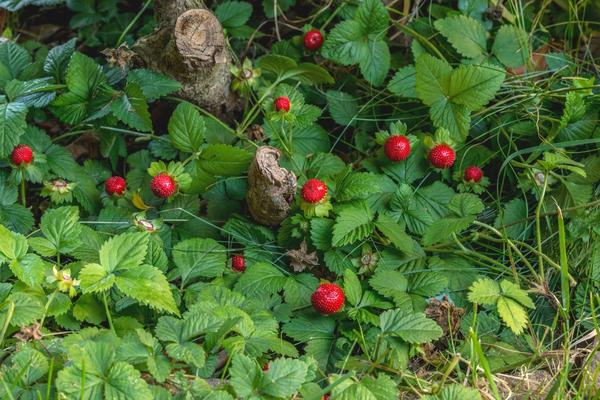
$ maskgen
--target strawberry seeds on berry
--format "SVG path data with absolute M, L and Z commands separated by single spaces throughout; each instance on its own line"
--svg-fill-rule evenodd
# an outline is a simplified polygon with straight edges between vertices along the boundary
M 289 98 L 285 96 L 280 96 L 275 99 L 274 104 L 275 110 L 278 112 L 282 110 L 286 111 L 284 112 L 289 112 L 291 105 Z
M 333 283 L 321 283 L 312 295 L 310 299 L 315 310 L 323 314 L 332 314 L 341 310 L 344 304 L 345 297 L 342 288 Z
M 428 158 L 430 162 L 433 166 L 437 168 L 444 169 L 450 168 L 454 164 L 455 158 L 455 152 L 451 146 L 444 144 L 439 144 L 434 146 L 429 153 Z
M 158 197 L 163 198 L 167 198 L 173 195 L 177 189 L 177 185 L 173 178 L 169 175 L 165 173 L 161 173 L 153 178 L 151 182 L 151 191 Z
M 395 162 L 400 161 L 406 160 L 410 154 L 411 148 L 410 141 L 406 136 L 402 135 L 391 135 L 386 141 L 384 145 L 384 151 L 388 159 Z
M 464 172 L 464 180 L 468 182 L 473 182 L 477 183 L 480 182 L 483 177 L 483 172 L 481 168 L 477 166 L 473 165 L 471 165 L 466 168 Z
M 231 261 L 232 269 L 238 272 L 244 272 L 246 268 L 245 261 L 245 259 L 243 255 L 233 255 L 231 259 Z
M 23 144 L 18 144 L 13 150 L 11 156 L 12 162 L 16 165 L 20 165 L 25 164 L 27 165 L 31 163 L 33 159 L 33 152 L 31 148 L 27 145 Z
M 322 46 L 323 42 L 323 37 L 321 32 L 317 29 L 312 29 L 305 33 L 303 38 L 304 46 L 307 50 L 314 51 L 318 50 Z
M 113 195 L 120 196 L 125 192 L 126 188 L 126 183 L 125 179 L 119 176 L 112 176 L 105 181 L 105 190 L 108 195 L 113 196 Z
M 303 200 L 309 203 L 314 204 L 319 202 L 326 196 L 327 192 L 327 188 L 326 184 L 322 181 L 314 178 L 311 178 L 304 184 L 301 190 L 301 196 Z

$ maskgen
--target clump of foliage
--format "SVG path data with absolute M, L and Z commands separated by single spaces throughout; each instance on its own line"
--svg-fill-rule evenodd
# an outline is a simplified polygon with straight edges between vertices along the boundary
M 132 43 L 153 27 L 151 1 L 0 1 L 6 23 L 0 53 L 0 287 L 1 399 L 340 399 L 391 400 L 409 398 L 456 400 L 505 397 L 510 392 L 531 398 L 593 396 L 597 386 L 597 321 L 600 279 L 599 201 L 598 56 L 588 23 L 600 14 L 594 5 L 481 1 L 427 4 L 373 0 L 334 2 L 325 7 L 303 1 L 217 1 L 210 5 L 222 24 L 235 61 L 232 88 L 240 96 L 240 112 L 226 122 L 175 95 L 181 83 L 151 70 L 103 60 L 101 49 Z M 262 226 L 252 219 L 246 207 L 247 175 L 257 147 L 266 145 L 280 149 L 280 164 L 297 176 L 298 186 L 289 216 L 278 226 Z M 27 17 L 46 15 L 64 22 L 60 43 L 28 35 Z

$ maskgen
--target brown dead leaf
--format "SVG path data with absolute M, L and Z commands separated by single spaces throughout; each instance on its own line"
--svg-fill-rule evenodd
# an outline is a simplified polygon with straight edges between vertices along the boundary
M 19 332 L 14 335 L 14 337 L 24 342 L 41 340 L 42 338 L 41 330 L 40 329 L 41 327 L 39 322 L 35 322 L 35 323 L 29 326 L 23 326 Z
M 310 271 L 313 267 L 318 266 L 319 261 L 316 252 L 308 253 L 306 241 L 302 241 L 300 245 L 299 249 L 294 250 L 290 250 L 285 254 L 291 259 L 290 264 L 293 268 L 295 272 L 301 272 L 308 268 Z
M 449 301 L 448 297 L 444 296 L 441 300 L 431 298 L 428 306 L 425 311 L 426 316 L 432 319 L 438 323 L 442 329 L 445 336 L 450 332 L 454 334 L 458 331 L 461 319 L 465 312 L 463 308 L 458 307 Z

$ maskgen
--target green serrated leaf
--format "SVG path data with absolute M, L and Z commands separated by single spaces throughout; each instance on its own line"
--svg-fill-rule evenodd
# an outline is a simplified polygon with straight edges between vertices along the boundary
M 336 247 L 340 247 L 363 239 L 370 235 L 373 230 L 373 225 L 372 220 L 374 215 L 365 203 L 360 203 L 356 206 L 350 206 L 346 207 L 340 211 L 333 228 L 332 244 Z
M 141 88 L 137 83 L 129 82 L 126 87 L 123 94 L 117 99 L 113 101 L 111 107 L 112 111 L 117 118 L 130 127 L 143 132 L 152 132 L 152 122 L 150 114 L 148 110 L 148 104 Z
M 521 289 L 518 285 L 506 280 L 501 280 L 500 285 L 503 296 L 508 297 L 516 301 L 525 307 L 533 309 L 535 305 L 525 290 Z
M 224 28 L 233 28 L 242 26 L 248 21 L 252 13 L 252 6 L 250 3 L 242 1 L 227 1 L 218 5 L 215 10 L 215 14 Z
M 380 327 L 383 333 L 390 335 L 397 336 L 410 343 L 423 343 L 435 340 L 442 336 L 443 332 L 440 326 L 434 321 L 428 318 L 422 313 L 409 313 L 398 310 L 389 310 L 380 315 Z
M 225 269 L 226 261 L 226 248 L 212 239 L 193 238 L 176 243 L 172 251 L 173 260 L 180 272 L 183 285 L 189 283 L 189 281 L 199 277 L 214 277 L 221 276 Z
M 351 305 L 356 306 L 360 303 L 362 296 L 362 288 L 359 280 L 356 274 L 350 269 L 346 269 L 344 273 L 344 292 L 348 301 Z
M 168 281 L 161 271 L 154 267 L 149 265 L 141 265 L 141 266 L 127 269 L 115 277 L 115 284 L 124 294 L 144 304 L 156 309 L 179 315 L 179 312 L 172 294 Z
M 102 246 L 99 252 L 100 265 L 108 272 L 119 271 L 137 267 L 141 265 L 146 256 L 149 239 L 147 233 L 126 233 L 114 237 L 106 241 Z
M 253 157 L 251 153 L 240 148 L 224 144 L 214 144 L 206 147 L 200 157 L 200 165 L 205 171 L 218 176 L 238 176 L 246 172 Z
M 17 144 L 19 144 L 21 136 L 24 133 L 27 126 L 26 122 L 27 108 L 23 103 L 14 102 L 10 103 L 0 103 L 0 157 L 5 157 L 9 155 Z
M 307 364 L 300 360 L 280 358 L 269 363 L 269 369 L 265 374 L 265 381 L 261 386 L 261 392 L 267 395 L 282 398 L 290 398 L 300 387 L 304 381 L 308 372 L 308 368 Z
M 238 281 L 235 287 L 236 290 L 248 296 L 259 294 L 263 295 L 275 293 L 282 289 L 286 283 L 286 279 L 282 272 L 273 265 L 261 262 L 255 264 L 250 268 L 247 269 Z
M 502 25 L 496 35 L 492 49 L 493 54 L 497 57 L 499 61 L 507 67 L 516 68 L 527 64 L 527 60 L 529 56 L 528 41 L 527 33 L 520 28 L 510 25 Z
M 154 100 L 180 90 L 182 86 L 179 82 L 171 78 L 148 69 L 134 69 L 129 72 L 127 76 L 128 83 L 133 83 L 139 86 L 141 89 L 145 98 L 149 100 Z
M 528 321 L 528 315 L 524 308 L 519 303 L 512 299 L 507 297 L 500 297 L 497 303 L 498 313 L 506 325 L 517 335 L 521 334 L 526 326 Z
M 437 20 L 434 24 L 436 28 L 450 43 L 457 51 L 461 55 L 468 58 L 478 58 L 484 56 L 487 51 L 487 32 L 481 23 L 472 18 L 462 15 L 456 15 Z
M 491 279 L 487 278 L 482 278 L 475 282 L 471 287 L 468 295 L 469 301 L 477 304 L 484 305 L 491 305 L 496 304 L 497 300 L 501 297 L 500 288 L 497 282 Z
M 183 102 L 177 106 L 169 122 L 168 128 L 169 136 L 174 147 L 182 151 L 190 153 L 198 152 L 203 144 L 205 132 L 205 124 L 204 120 L 197 109 L 191 103 Z
M 450 77 L 448 91 L 449 101 L 454 104 L 461 105 L 472 111 L 476 111 L 480 109 L 492 99 L 500 88 L 504 80 L 505 75 L 504 71 L 494 66 L 487 64 L 479 66 L 471 65 L 462 65 L 453 71 Z

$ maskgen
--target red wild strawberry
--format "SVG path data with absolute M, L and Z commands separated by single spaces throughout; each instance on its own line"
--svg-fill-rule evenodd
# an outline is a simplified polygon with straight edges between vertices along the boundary
M 406 136 L 402 135 L 391 135 L 386 141 L 384 145 L 384 150 L 386 155 L 389 160 L 394 161 L 402 161 L 407 159 L 410 154 L 411 148 L 410 141 Z
M 163 198 L 167 198 L 173 195 L 177 189 L 177 185 L 171 176 L 165 173 L 161 173 L 153 178 L 151 182 L 151 189 L 154 194 L 158 197 Z
M 267 372 L 269 369 L 269 364 L 267 363 L 265 363 L 262 368 L 262 371 Z
M 312 29 L 305 33 L 303 40 L 304 42 L 304 46 L 307 50 L 316 51 L 321 47 L 323 43 L 323 37 L 321 33 L 318 29 Z
M 289 98 L 285 96 L 281 96 L 277 98 L 276 98 L 274 102 L 274 106 L 276 111 L 278 112 L 282 110 L 286 111 L 287 113 L 290 109 L 291 105 Z
M 344 304 L 345 297 L 342 289 L 338 285 L 331 283 L 324 283 L 319 285 L 319 286 L 311 296 L 311 301 L 314 308 L 319 312 L 325 314 L 332 314 L 340 311 Z
M 12 161 L 15 165 L 28 164 L 32 163 L 33 157 L 33 153 L 31 148 L 27 145 L 23 144 L 18 144 L 13 150 L 11 156 Z
M 245 263 L 245 259 L 243 255 L 233 255 L 231 259 L 232 269 L 238 272 L 244 272 L 246 268 Z
M 301 195 L 304 201 L 314 204 L 319 202 L 326 196 L 327 192 L 327 186 L 323 181 L 313 178 L 306 181 L 301 190 Z
M 105 190 L 107 194 L 111 196 L 113 195 L 122 196 L 126 189 L 126 180 L 119 176 L 112 176 L 105 181 Z
M 455 152 L 451 146 L 444 144 L 440 144 L 433 147 L 429 153 L 428 158 L 432 165 L 437 168 L 443 169 L 450 168 L 454 164 L 455 158 Z
M 476 182 L 474 183 L 480 182 L 483 176 L 483 172 L 481 168 L 477 166 L 473 165 L 467 167 L 464 172 L 464 177 L 465 181 L 472 182 Z
M 322 400 L 329 400 L 330 398 L 330 394 L 329 393 L 325 394 L 322 398 Z

